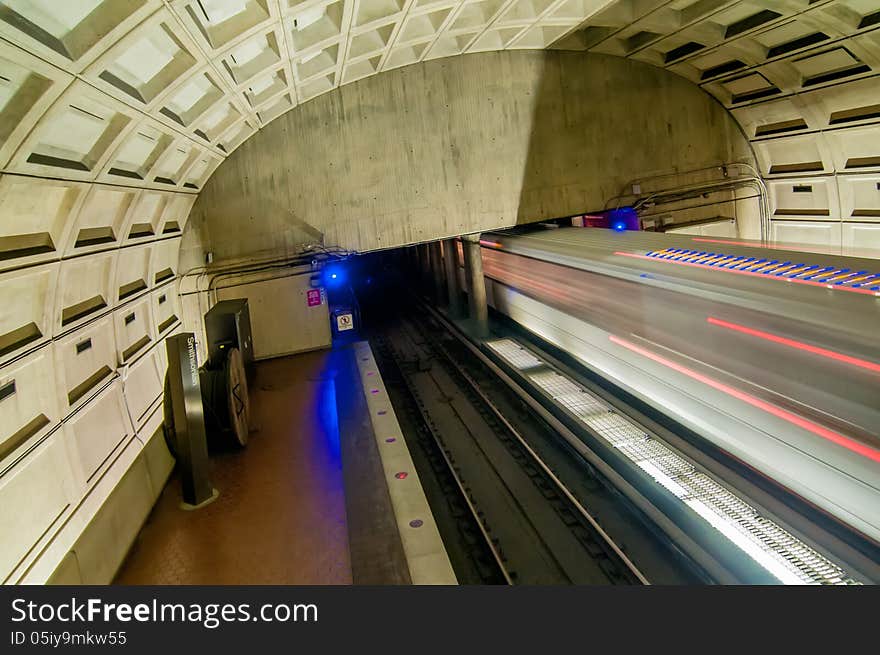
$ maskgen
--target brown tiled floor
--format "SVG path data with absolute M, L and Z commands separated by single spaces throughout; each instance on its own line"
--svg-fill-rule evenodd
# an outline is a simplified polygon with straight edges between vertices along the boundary
M 220 497 L 207 507 L 191 512 L 181 510 L 179 482 L 172 477 L 116 579 L 119 584 L 349 584 L 352 580 L 336 411 L 334 375 L 329 352 L 318 352 L 261 362 L 251 392 L 252 423 L 259 428 L 244 451 L 213 456 L 212 482 L 220 491 Z

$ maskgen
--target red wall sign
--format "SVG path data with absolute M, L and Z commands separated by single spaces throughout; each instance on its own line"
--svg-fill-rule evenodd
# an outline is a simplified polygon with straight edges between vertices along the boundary
M 321 305 L 321 293 L 320 289 L 309 289 L 307 292 L 307 302 L 309 307 L 317 306 Z

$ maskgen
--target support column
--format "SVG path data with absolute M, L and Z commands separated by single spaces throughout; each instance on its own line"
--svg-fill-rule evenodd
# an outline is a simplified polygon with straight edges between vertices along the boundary
M 406 248 L 406 272 L 411 276 L 414 272 L 418 270 L 418 262 L 417 251 L 414 246 L 410 246 Z
M 446 279 L 449 313 L 452 318 L 462 318 L 464 315 L 461 291 L 459 287 L 457 243 L 455 239 L 448 239 L 443 242 L 443 257 Z
M 444 283 L 444 273 L 441 246 L 441 241 L 436 241 L 428 244 L 429 249 L 434 301 L 435 305 L 442 305 L 445 296 Z
M 474 324 L 478 336 L 484 337 L 489 335 L 488 322 L 488 313 L 486 291 L 481 258 L 481 248 L 479 243 L 480 235 L 466 235 L 462 237 L 466 275 L 468 287 L 468 295 L 469 315 Z
M 409 248 L 409 264 L 410 268 L 408 272 L 411 280 L 416 279 L 420 269 L 420 261 L 418 247 L 417 245 L 411 245 Z
M 429 252 L 427 244 L 422 243 L 422 244 L 417 245 L 419 257 L 418 285 L 422 293 L 427 294 L 430 287 L 430 261 Z

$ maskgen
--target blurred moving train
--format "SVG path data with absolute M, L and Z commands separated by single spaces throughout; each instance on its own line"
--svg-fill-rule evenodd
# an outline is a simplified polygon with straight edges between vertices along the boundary
M 791 251 L 721 240 L 609 230 L 564 228 L 517 236 L 501 233 L 484 234 L 481 243 L 489 303 L 518 324 L 565 351 L 591 369 L 876 542 L 880 537 L 880 261 Z

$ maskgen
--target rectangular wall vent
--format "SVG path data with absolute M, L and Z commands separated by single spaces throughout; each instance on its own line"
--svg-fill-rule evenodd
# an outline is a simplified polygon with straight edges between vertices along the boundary
M 35 322 L 31 322 L 25 325 L 10 331 L 0 336 L 0 356 L 4 356 L 40 339 L 43 335 L 39 328 Z
M 134 86 L 128 83 L 109 71 L 102 71 L 99 76 L 101 79 L 143 103 L 147 102 L 142 93 Z
M 625 40 L 624 44 L 627 52 L 631 52 L 646 45 L 662 36 L 661 34 L 648 31 L 640 31 Z
M 879 24 L 880 24 L 880 11 L 876 11 L 863 17 L 859 25 L 859 29 L 861 29 Z
M 144 336 L 128 348 L 124 350 L 122 354 L 124 363 L 128 361 L 143 348 L 150 343 L 151 339 L 149 336 Z
M 830 117 L 829 123 L 833 125 L 872 119 L 880 118 L 880 104 L 873 105 L 841 111 L 833 112 Z
M 62 311 L 62 326 L 65 326 L 101 309 L 108 306 L 102 295 L 97 295 L 65 308 Z
M 184 122 L 179 115 L 174 112 L 166 107 L 162 107 L 159 112 L 182 126 L 186 126 Z
M 776 46 L 770 49 L 767 54 L 767 58 L 773 58 L 790 53 L 795 51 L 824 41 L 830 38 L 828 35 L 822 32 L 816 32 Z
M 147 284 L 142 278 L 124 285 L 119 288 L 119 300 L 121 300 L 137 293 L 147 288 Z
M 113 373 L 109 366 L 105 365 L 98 370 L 81 383 L 74 387 L 68 394 L 68 404 L 72 405 L 85 395 L 102 381 Z
M 90 167 L 85 163 L 81 161 L 77 161 L 38 153 L 31 153 L 28 157 L 27 162 L 35 164 L 63 168 L 71 170 L 84 171 L 89 171 Z
M 880 156 L 872 156 L 870 157 L 860 157 L 847 159 L 845 167 L 848 169 L 852 169 L 869 168 L 880 167 Z
M 51 421 L 44 414 L 40 414 L 4 441 L 0 446 L 0 461 L 15 450 L 19 446 L 43 429 Z
M 0 387 L 0 401 L 1 401 L 15 394 L 16 388 L 15 380 L 13 380 Z
M 741 94 L 737 94 L 732 97 L 731 102 L 735 104 L 752 101 L 779 94 L 781 91 L 778 87 L 773 86 Z
M 704 71 L 701 75 L 701 81 L 703 81 L 730 73 L 740 69 L 746 67 L 746 64 L 740 60 L 731 60 L 731 61 L 715 66 Z
M 774 215 L 779 216 L 803 216 L 826 217 L 830 215 L 830 211 L 827 209 L 805 209 L 799 208 L 797 209 L 779 209 L 775 210 Z
M 665 63 L 668 64 L 683 58 L 701 50 L 705 48 L 705 45 L 693 41 L 684 44 L 667 52 L 665 56 Z
M 159 324 L 158 329 L 159 333 L 163 332 L 173 325 L 178 320 L 177 316 L 172 314 L 165 320 Z
M 781 164 L 771 166 L 769 173 L 773 174 L 794 173 L 823 171 L 823 165 L 821 161 L 815 161 L 813 162 L 807 162 L 792 164 Z
M 84 228 L 79 231 L 75 244 L 76 248 L 114 242 L 116 238 L 112 227 L 106 227 Z
M 807 87 L 834 81 L 861 74 L 870 72 L 871 68 L 865 64 L 861 64 L 851 67 L 809 77 L 804 80 L 802 86 Z
M 808 126 L 804 119 L 792 119 L 794 120 L 785 121 L 758 126 L 755 131 L 755 137 L 761 137 L 785 133 L 808 128 Z
M 144 178 L 136 172 L 126 170 L 114 167 L 111 167 L 108 172 L 113 175 L 134 179 L 142 180 Z
M 26 234 L 0 237 L 0 261 L 2 261 L 55 251 L 55 247 L 49 232 Z
M 149 223 L 135 223 L 132 227 L 129 233 L 129 239 L 145 237 L 154 235 L 154 231 L 152 225 Z

